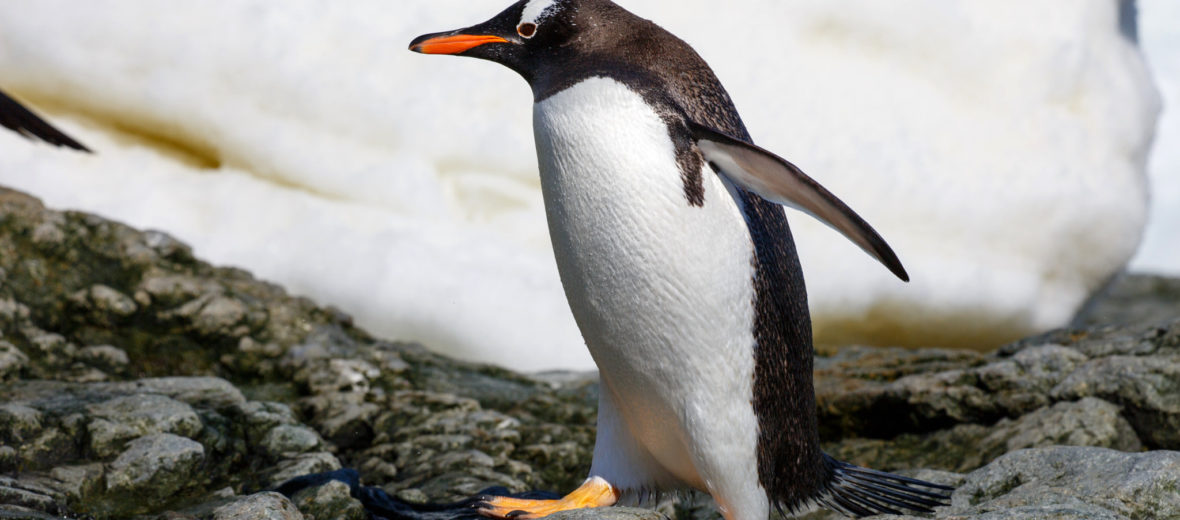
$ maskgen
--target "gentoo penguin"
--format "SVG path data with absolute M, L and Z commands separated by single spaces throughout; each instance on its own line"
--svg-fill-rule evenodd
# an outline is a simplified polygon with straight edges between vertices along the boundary
M 816 404 L 812 380 L 813 344 L 803 277 L 782 204 L 801 209 L 838 230 L 904 280 L 909 278 L 893 251 L 871 227 L 831 193 L 787 161 L 754 145 L 730 98 L 709 67 L 684 41 L 608 0 L 524 0 L 485 22 L 462 30 L 422 35 L 411 42 L 413 52 L 475 57 L 503 64 L 526 78 L 534 94 L 533 122 L 543 195 L 552 244 L 569 305 L 601 374 L 597 440 L 589 480 L 561 500 L 543 501 L 488 497 L 478 506 L 485 517 L 532 518 L 567 509 L 611 505 L 622 498 L 657 490 L 694 488 L 711 494 L 727 520 L 765 520 L 773 509 L 795 513 L 818 504 L 852 515 L 927 511 L 946 502 L 951 488 L 858 467 L 831 458 L 819 448 Z
M 28 138 L 38 138 L 48 143 L 58 146 L 65 146 L 79 151 L 90 152 L 87 148 L 80 143 L 51 125 L 0 90 L 0 125 L 1 125 Z

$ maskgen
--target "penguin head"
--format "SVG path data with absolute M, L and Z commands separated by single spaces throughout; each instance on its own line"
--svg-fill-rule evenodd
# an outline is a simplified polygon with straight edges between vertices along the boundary
M 409 47 L 412 51 L 427 54 L 446 54 L 478 58 L 497 62 L 517 72 L 530 82 L 542 68 L 561 60 L 562 56 L 574 52 L 571 43 L 586 44 L 593 43 L 593 38 L 586 38 L 600 25 L 596 23 L 580 24 L 589 12 L 617 6 L 606 0 L 521 0 L 487 21 L 464 29 L 422 35 L 412 41 Z

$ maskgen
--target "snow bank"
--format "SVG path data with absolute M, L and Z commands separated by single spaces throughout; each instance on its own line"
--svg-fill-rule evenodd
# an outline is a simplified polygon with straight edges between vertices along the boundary
M 1133 270 L 1154 272 L 1180 276 L 1180 3 L 1173 0 L 1142 0 L 1141 5 L 1141 42 L 1164 101 L 1164 113 L 1159 125 L 1158 132 L 1149 163 L 1151 194 L 1151 211 L 1143 245 L 1129 266 Z
M 237 265 L 355 315 L 360 324 L 388 337 L 416 339 L 453 354 L 531 369 L 591 366 L 565 302 L 548 246 L 532 144 L 528 88 L 515 74 L 490 62 L 410 54 L 405 45 L 418 34 L 480 22 L 505 7 L 506 0 L 391 2 L 387 0 L 213 0 L 181 4 L 148 0 L 8 0 L 0 3 L 1 85 L 40 108 L 99 154 L 83 157 L 0 134 L 0 183 L 35 193 L 52 206 L 85 209 L 141 226 L 168 230 L 214 262 Z M 758 143 L 795 161 L 864 215 L 896 248 L 914 281 L 904 285 L 841 237 L 803 215 L 792 215 L 821 341 L 984 346 L 1065 322 L 1082 300 L 1135 252 L 1146 216 L 1144 164 L 1159 104 L 1140 54 L 1121 32 L 1116 0 L 933 0 L 759 1 L 635 0 L 623 4 L 692 42 L 725 82 Z

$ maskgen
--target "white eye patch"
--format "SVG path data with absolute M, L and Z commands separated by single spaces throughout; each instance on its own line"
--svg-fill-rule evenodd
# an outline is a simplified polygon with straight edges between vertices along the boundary
M 520 23 L 526 23 L 539 24 L 541 20 L 545 17 L 547 11 L 558 3 L 558 0 L 529 0 L 524 7 Z

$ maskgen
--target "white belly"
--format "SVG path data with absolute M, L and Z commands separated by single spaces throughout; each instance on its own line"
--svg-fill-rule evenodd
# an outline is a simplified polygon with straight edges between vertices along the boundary
M 715 493 L 722 480 L 736 486 L 757 486 L 756 459 L 757 423 L 751 407 L 753 368 L 753 248 L 742 214 L 727 185 L 709 169 L 704 170 L 705 202 L 703 207 L 689 205 L 666 125 L 638 94 L 614 80 L 594 77 L 534 105 L 534 126 L 549 227 L 558 266 L 571 309 L 600 371 L 603 385 L 632 437 L 669 474 L 684 483 Z

